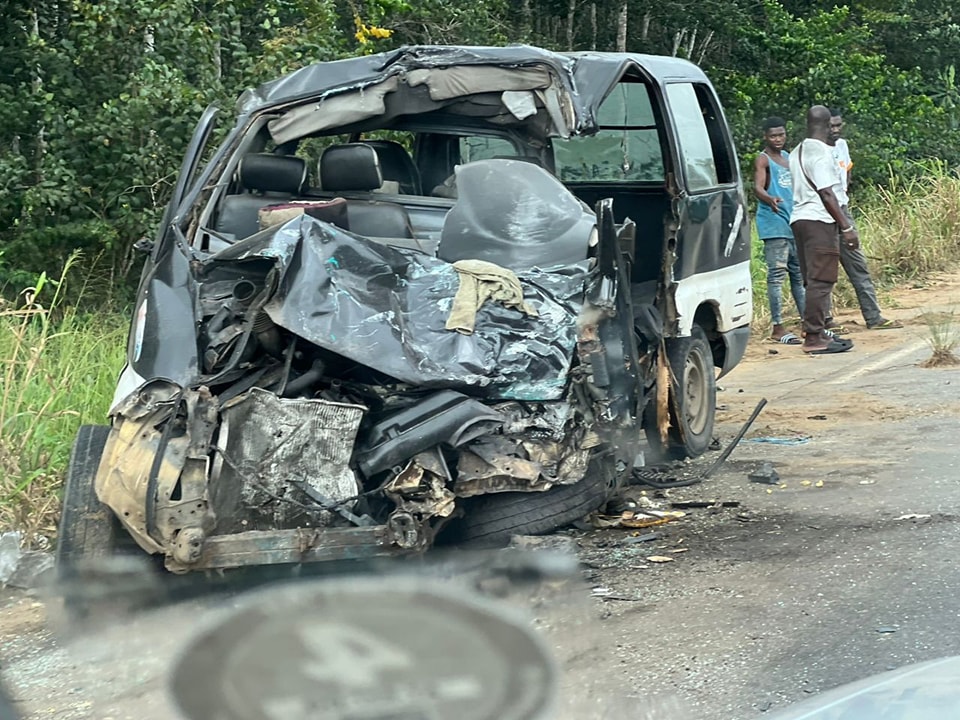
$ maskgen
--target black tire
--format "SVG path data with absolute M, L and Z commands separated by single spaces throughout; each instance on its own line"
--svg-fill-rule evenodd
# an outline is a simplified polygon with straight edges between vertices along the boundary
M 59 526 L 56 554 L 56 562 L 61 576 L 69 574 L 82 559 L 113 554 L 117 548 L 118 534 L 122 529 L 113 512 L 99 501 L 94 490 L 94 481 L 100 460 L 110 431 L 110 427 L 86 425 L 80 427 L 73 446 L 63 490 L 63 502 Z
M 666 445 L 662 443 L 656 424 L 656 412 L 655 401 L 651 400 L 645 412 L 644 426 L 647 439 L 655 459 L 679 460 L 698 457 L 708 449 L 712 441 L 716 407 L 716 373 L 712 352 L 706 334 L 700 326 L 694 324 L 690 337 L 667 339 L 667 356 L 671 367 L 673 380 L 670 390 L 670 418 L 671 424 Z
M 446 540 L 487 546 L 504 545 L 515 535 L 544 535 L 575 522 L 603 505 L 609 498 L 616 481 L 615 457 L 611 452 L 594 457 L 583 479 L 571 485 L 560 485 L 543 492 L 519 492 L 497 493 L 469 499 L 464 503 L 464 517 L 450 526 Z

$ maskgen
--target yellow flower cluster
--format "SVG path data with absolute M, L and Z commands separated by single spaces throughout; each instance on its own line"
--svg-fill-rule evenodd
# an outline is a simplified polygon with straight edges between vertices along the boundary
M 393 31 L 389 29 L 379 27 L 375 25 L 368 25 L 362 22 L 360 16 L 355 16 L 355 25 L 357 29 L 354 36 L 361 45 L 365 45 L 372 39 L 382 39 L 391 37 Z

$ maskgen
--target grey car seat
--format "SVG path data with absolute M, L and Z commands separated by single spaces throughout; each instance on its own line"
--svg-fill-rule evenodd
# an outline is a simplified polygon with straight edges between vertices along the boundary
M 362 140 L 360 143 L 373 147 L 377 153 L 384 181 L 397 181 L 400 194 L 422 195 L 421 179 L 419 171 L 413 160 L 405 148 L 399 142 L 387 140 Z
M 383 178 L 378 155 L 374 147 L 364 143 L 350 143 L 326 147 L 320 159 L 320 173 L 321 185 L 324 191 L 335 193 L 347 200 L 348 229 L 352 232 L 364 236 L 388 238 L 413 238 L 413 233 L 409 217 L 404 207 L 398 204 L 369 199 L 369 194 L 383 185 Z
M 306 162 L 300 157 L 258 153 L 244 156 L 239 163 L 237 171 L 241 192 L 224 197 L 215 227 L 219 232 L 239 239 L 253 234 L 259 230 L 258 212 L 264 207 L 288 201 L 300 194 L 306 181 Z

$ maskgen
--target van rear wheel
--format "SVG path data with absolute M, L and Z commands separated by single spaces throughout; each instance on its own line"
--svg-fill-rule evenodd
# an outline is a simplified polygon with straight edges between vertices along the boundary
M 655 403 L 648 404 L 645 414 L 644 425 L 648 442 L 654 454 L 667 459 L 695 458 L 707 450 L 712 440 L 715 419 L 716 401 L 716 373 L 711 350 L 706 334 L 700 326 L 694 324 L 690 337 L 667 339 L 667 355 L 672 377 L 670 392 L 670 425 L 667 442 L 663 443 L 657 428 Z

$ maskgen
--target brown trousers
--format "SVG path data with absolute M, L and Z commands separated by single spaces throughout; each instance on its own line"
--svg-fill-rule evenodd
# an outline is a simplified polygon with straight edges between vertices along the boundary
M 837 224 L 808 220 L 797 220 L 792 225 L 797 247 L 798 255 L 806 289 L 806 304 L 803 320 L 803 327 L 806 345 L 820 345 L 830 340 L 823 333 L 830 308 L 830 296 L 838 278 L 840 255 Z

